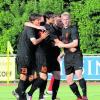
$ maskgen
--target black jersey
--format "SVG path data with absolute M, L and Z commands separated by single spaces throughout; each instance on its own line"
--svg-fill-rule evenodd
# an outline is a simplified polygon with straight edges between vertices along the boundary
M 76 39 L 80 40 L 79 39 L 79 36 L 77 27 L 75 26 L 71 26 L 67 28 L 63 28 L 62 31 L 62 41 L 65 43 L 69 43 Z M 80 51 L 80 41 L 78 41 L 78 46 L 76 47 L 77 51 Z M 65 52 L 70 52 L 69 49 L 65 48 L 64 49 Z
M 53 27 L 59 40 L 61 40 L 62 34 L 62 28 L 59 27 L 55 25 Z
M 18 73 L 22 73 L 22 70 L 21 69 L 25 67 L 26 69 L 27 67 L 28 73 L 27 71 L 27 75 L 31 75 L 34 70 L 35 72 L 36 68 L 36 59 L 35 54 L 37 46 L 32 44 L 31 40 L 29 39 L 34 38 L 38 38 L 38 33 L 37 35 L 38 31 L 39 30 L 29 27 L 24 27 L 24 29 L 21 35 L 20 34 L 19 42 L 17 46 L 17 52 L 16 59 L 17 69 Z
M 81 50 L 80 51 L 79 37 L 78 31 L 76 26 L 71 26 L 67 28 L 63 28 L 62 33 L 62 41 L 65 43 L 69 43 L 76 39 L 78 39 L 78 46 L 76 47 L 77 51 L 75 52 L 70 52 L 69 49 L 65 48 L 64 49 L 65 54 L 64 59 L 64 65 L 66 70 L 65 70 L 67 75 L 74 72 L 75 70 L 82 69 L 83 65 L 83 58 Z
M 57 29 L 52 25 L 50 25 L 46 24 L 45 26 L 47 31 L 49 32 L 49 36 L 48 43 L 49 43 L 47 48 L 46 55 L 48 68 L 49 73 L 51 71 L 60 70 L 60 67 L 58 66 L 60 66 L 57 60 L 57 58 L 60 53 L 60 49 L 58 47 L 54 46 L 54 39 L 58 39 L 59 37 L 58 32 L 57 34 Z M 57 67 L 59 68 L 56 68 Z
M 25 27 L 19 39 L 19 42 L 17 48 L 17 56 L 26 56 L 30 57 L 33 56 L 36 49 L 36 46 L 33 45 L 30 39 L 31 38 L 38 38 L 38 33 L 37 35 L 38 31 L 39 30 L 29 27 Z
M 54 47 L 54 39 L 58 38 L 57 37 L 57 36 L 54 29 L 53 29 L 51 25 L 45 24 L 46 30 L 47 30 L 49 35 L 47 35 L 49 36 L 40 43 L 39 44 L 37 50 L 37 52 L 41 52 L 41 50 L 45 51 L 45 54 L 49 49 L 50 51 L 50 48 Z
M 45 27 L 49 34 L 49 36 L 41 42 L 39 43 L 36 51 L 36 56 L 37 60 L 35 61 L 39 61 L 37 63 L 37 65 L 41 67 L 43 65 L 52 67 L 55 66 L 59 66 L 59 63 L 57 62 L 57 58 L 60 52 L 60 49 L 59 48 L 54 46 L 54 39 L 58 38 L 55 30 L 52 25 L 45 24 Z

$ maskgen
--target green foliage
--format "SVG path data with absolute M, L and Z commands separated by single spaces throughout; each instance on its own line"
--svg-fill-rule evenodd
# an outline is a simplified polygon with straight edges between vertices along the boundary
M 81 43 L 81 48 L 84 53 L 100 53 L 100 37 L 99 39 L 100 35 L 100 15 L 99 17 L 98 13 L 100 10 L 100 5 L 99 0 L 82 0 L 79 2 L 71 2 L 71 4 L 70 9 L 73 20 L 78 22 L 79 31 L 80 35 Z
M 25 21 L 27 21 L 30 14 L 30 13 L 35 12 L 43 13 L 48 10 L 51 10 L 57 13 L 60 13 L 62 11 L 62 7 L 63 1 L 61 0 L 40 0 L 40 2 L 38 2 L 35 0 L 27 0 L 27 2 L 24 1 L 26 0 L 14 0 L 12 3 L 12 0 L 2 0 L 2 2 L 0 2 L 0 53 L 6 53 L 6 47 L 7 47 L 6 45 L 8 40 L 10 41 L 15 51 L 16 51 L 16 44 L 17 38 L 20 32 L 22 31 L 23 27 Z
M 39 4 L 38 8 L 39 6 L 39 12 L 44 13 L 44 12 L 49 10 L 50 11 L 54 11 L 56 13 L 61 13 L 63 10 L 63 0 L 47 0 L 49 1 L 45 0 L 40 0 Z
M 24 22 L 27 21 L 30 14 L 30 13 L 34 12 L 43 13 L 46 11 L 53 11 L 56 13 L 61 13 L 61 12 L 70 10 L 71 16 L 72 14 L 72 19 L 74 22 L 78 22 L 80 36 L 81 44 L 81 48 L 84 54 L 85 53 L 100 53 L 100 32 L 100 16 L 98 15 L 100 10 L 100 5 L 99 0 L 80 0 L 74 1 L 76 0 L 71 0 L 70 5 L 65 8 L 63 8 L 64 1 L 62 0 L 39 0 L 39 2 L 36 0 L 0 0 L 0 53 L 6 53 L 6 45 L 8 40 L 10 41 L 16 53 L 16 44 L 17 38 L 19 34 L 22 30 L 24 25 Z

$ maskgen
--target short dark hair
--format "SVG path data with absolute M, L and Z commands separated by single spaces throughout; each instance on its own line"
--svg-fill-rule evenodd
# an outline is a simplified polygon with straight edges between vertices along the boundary
M 48 19 L 51 19 L 49 18 L 54 17 L 54 13 L 52 11 L 48 11 L 44 13 L 44 17 Z
M 37 13 L 32 13 L 29 17 L 29 21 L 34 21 L 34 20 L 39 18 L 40 16 L 41 18 L 41 15 Z

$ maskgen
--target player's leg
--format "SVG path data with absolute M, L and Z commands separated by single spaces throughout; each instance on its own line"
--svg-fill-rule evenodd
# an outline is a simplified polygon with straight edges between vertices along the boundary
M 54 81 L 52 87 L 52 93 L 53 91 L 52 96 L 52 100 L 55 100 L 57 96 L 58 91 L 60 83 L 60 71 L 53 71 Z
M 33 83 L 34 83 L 35 79 L 37 76 L 35 74 L 35 69 L 33 67 L 29 67 L 28 69 L 28 73 L 26 81 L 24 85 L 24 90 L 25 92 L 27 88 Z
M 46 62 L 46 56 L 45 53 L 43 49 L 40 49 L 39 51 L 37 51 L 37 53 L 36 53 L 36 63 L 38 68 L 38 71 L 43 72 L 45 75 L 42 76 L 42 77 L 45 77 L 46 74 L 46 77 L 47 77 L 47 72 L 45 72 L 45 68 L 47 70 L 46 64 L 47 65 L 47 62 Z M 47 78 L 44 80 L 44 82 L 41 84 L 41 86 L 39 87 L 40 91 L 39 91 L 39 100 L 43 100 L 44 99 L 44 91 L 45 91 L 47 85 Z
M 30 75 L 27 79 L 24 85 L 24 90 L 25 92 L 27 88 L 32 84 L 34 84 L 35 80 L 36 82 L 36 77 L 34 80 L 34 75 Z M 20 95 L 19 100 L 32 100 L 32 96 L 29 96 L 26 92 L 26 95 L 25 96 L 21 96 Z
M 21 68 L 20 77 L 19 84 L 18 82 L 18 87 L 12 92 L 14 96 L 17 96 L 15 97 L 19 100 L 20 95 L 21 96 L 24 96 L 25 94 L 24 87 L 25 81 L 26 83 L 27 73 L 27 66 L 26 68 L 25 66 Z
M 45 93 L 52 95 L 52 88 L 54 81 L 54 76 L 52 75 L 48 88 L 47 92 Z
M 36 80 L 37 80 L 38 76 L 36 72 L 35 72 L 31 75 L 29 75 L 28 80 L 28 84 L 25 85 L 29 86 L 27 85 L 33 85 Z M 26 95 L 27 100 L 32 100 L 32 96 L 29 96 L 27 92 Z
M 35 90 L 41 86 L 47 79 L 47 67 L 43 66 L 42 66 L 40 73 L 39 71 L 39 76 L 35 82 L 34 81 L 34 85 L 33 83 L 32 86 L 29 92 L 28 93 L 29 96 L 32 96 Z M 29 98 L 28 100 L 30 100 Z
M 40 92 L 39 90 L 39 100 L 44 100 L 44 94 L 47 84 L 47 77 L 46 79 L 41 85 L 39 88 Z M 43 72 L 43 71 L 42 70 L 42 72 Z
M 47 84 L 47 79 L 40 87 L 39 96 L 39 100 L 44 100 L 45 98 L 45 91 Z
M 80 70 L 76 70 L 75 73 L 79 81 L 79 84 L 82 90 L 83 94 L 83 100 L 88 100 L 87 97 L 87 89 L 86 82 L 82 75 L 82 69 L 78 69 Z
M 86 82 L 82 75 L 82 73 L 83 69 L 82 71 L 83 65 L 83 57 L 81 53 L 81 52 L 77 54 L 74 55 L 76 56 L 74 56 L 76 60 L 74 61 L 75 63 L 75 68 L 74 66 L 75 70 L 75 73 L 79 81 L 79 84 L 82 90 L 83 94 L 83 100 L 88 100 L 87 97 L 87 89 Z
M 70 68 L 66 69 L 67 81 L 68 84 L 72 92 L 76 95 L 77 99 L 82 100 L 82 98 L 77 85 L 73 80 L 74 74 L 74 67 L 68 67 Z

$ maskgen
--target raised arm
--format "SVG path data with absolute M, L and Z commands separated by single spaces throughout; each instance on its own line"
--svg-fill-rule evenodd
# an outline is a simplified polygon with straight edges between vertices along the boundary
M 42 30 L 46 30 L 47 29 L 43 26 L 37 26 L 33 24 L 30 22 L 25 22 L 25 24 L 23 25 L 31 27 Z
M 35 45 L 39 44 L 39 43 L 45 39 L 48 35 L 46 32 L 43 32 L 43 34 L 41 34 L 40 38 L 37 39 L 33 37 L 34 38 L 30 38 L 31 42 Z

